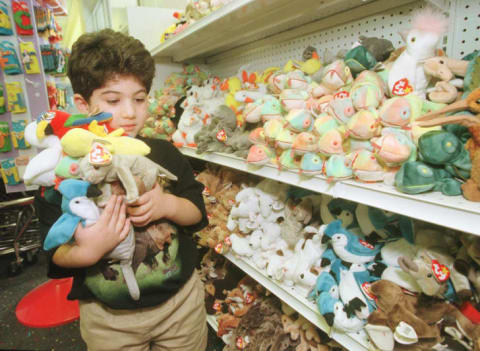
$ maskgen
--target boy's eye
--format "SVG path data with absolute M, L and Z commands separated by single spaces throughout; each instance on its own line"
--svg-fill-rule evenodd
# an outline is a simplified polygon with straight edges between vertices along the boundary
M 119 100 L 107 100 L 107 103 L 110 104 L 115 104 L 119 102 Z
M 144 98 L 138 98 L 137 97 L 136 102 L 141 103 L 145 102 L 146 99 Z

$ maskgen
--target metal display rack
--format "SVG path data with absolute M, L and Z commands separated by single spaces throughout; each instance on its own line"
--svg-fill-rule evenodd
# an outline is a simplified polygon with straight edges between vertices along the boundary
M 341 50 L 351 48 L 360 35 L 373 36 L 389 39 L 396 47 L 404 45 L 398 32 L 408 27 L 413 11 L 428 4 L 449 14 L 449 31 L 442 44 L 448 56 L 460 58 L 480 47 L 480 1 L 456 0 L 430 0 L 426 1 L 392 0 L 236 0 L 196 22 L 181 33 L 154 48 L 152 54 L 158 62 L 184 63 L 185 61 L 205 64 L 211 72 L 221 77 L 236 75 L 241 67 L 250 71 L 261 71 L 268 67 L 277 66 L 281 67 L 290 59 L 302 60 L 302 52 L 309 45 L 315 46 L 321 57 L 327 51 L 334 54 Z M 480 203 L 470 202 L 459 196 L 449 197 L 436 192 L 417 195 L 404 194 L 385 184 L 366 184 L 351 180 L 332 182 L 321 176 L 307 178 L 293 171 L 281 170 L 271 165 L 260 167 L 250 165 L 243 159 L 220 153 L 196 154 L 195 149 L 185 147 L 180 149 L 184 155 L 307 189 L 379 208 L 475 235 L 480 235 Z M 282 286 L 246 260 L 227 254 L 228 259 L 316 325 L 349 350 L 373 350 L 364 332 L 349 334 L 331 332 L 314 305 L 297 290 Z
M 243 159 L 229 155 L 217 153 L 197 154 L 193 148 L 183 147 L 181 151 L 184 155 L 256 175 L 321 193 L 368 205 L 404 215 L 417 219 L 473 234 L 480 235 L 480 203 L 473 202 L 466 200 L 461 196 L 449 197 L 436 192 L 414 195 L 410 195 L 399 192 L 392 187 L 382 183 L 369 184 L 351 180 L 331 182 L 324 176 L 305 177 L 294 171 L 281 170 L 271 164 L 261 167 L 250 165 Z

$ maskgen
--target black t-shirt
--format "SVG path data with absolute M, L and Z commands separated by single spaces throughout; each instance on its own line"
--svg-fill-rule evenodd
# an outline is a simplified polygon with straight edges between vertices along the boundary
M 102 260 L 93 267 L 74 269 L 68 269 L 55 265 L 51 259 L 56 249 L 48 251 L 49 261 L 48 274 L 50 278 L 74 277 L 73 285 L 68 297 L 71 301 L 75 299 L 84 300 L 95 299 L 114 309 L 131 309 L 154 306 L 163 303 L 176 293 L 191 276 L 194 269 L 198 253 L 192 238 L 193 233 L 200 230 L 207 225 L 208 221 L 202 195 L 204 185 L 195 180 L 192 169 L 187 159 L 170 143 L 163 140 L 138 138 L 150 145 L 151 151 L 147 157 L 167 169 L 178 177 L 177 181 L 172 183 L 171 193 L 179 197 L 186 198 L 199 208 L 202 214 L 202 218 L 200 222 L 194 225 L 185 227 L 174 225 L 177 231 L 171 244 L 165 246 L 164 250 L 159 252 L 158 248 L 154 248 L 154 240 L 149 237 L 139 238 L 136 232 L 136 256 L 139 251 L 143 260 L 136 267 L 136 279 L 140 288 L 140 299 L 136 302 L 130 297 L 119 265 Z M 45 237 L 49 229 L 61 214 L 59 193 L 45 192 L 39 193 L 35 198 L 35 205 L 40 222 L 42 232 Z

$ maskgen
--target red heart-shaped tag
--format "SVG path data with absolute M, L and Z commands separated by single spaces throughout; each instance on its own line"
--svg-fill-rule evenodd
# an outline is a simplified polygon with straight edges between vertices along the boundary
M 445 266 L 439 263 L 437 260 L 433 259 L 432 262 L 432 271 L 436 279 L 441 283 L 442 283 L 448 280 L 450 275 L 450 271 L 449 271 L 448 267 Z
M 403 96 L 407 95 L 413 91 L 413 87 L 410 84 L 408 79 L 407 78 L 403 78 L 394 83 L 392 90 L 392 94 L 395 95 L 399 96 Z
M 112 160 L 112 155 L 106 148 L 103 144 L 96 142 L 94 142 L 90 150 L 89 155 L 89 159 L 88 159 L 90 164 L 98 166 L 102 166 L 110 164 Z
M 217 140 L 224 143 L 227 139 L 227 135 L 224 129 L 222 129 L 218 131 L 216 135 Z

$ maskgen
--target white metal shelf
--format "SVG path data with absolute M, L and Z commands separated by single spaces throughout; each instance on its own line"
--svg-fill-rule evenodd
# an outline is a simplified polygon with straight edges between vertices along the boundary
M 273 36 L 279 40 L 285 40 L 280 34 L 288 31 L 297 36 L 327 28 L 341 23 L 345 23 L 409 3 L 415 0 L 320 0 L 316 1 L 306 0 L 264 0 L 260 1 L 252 0 L 236 0 L 194 23 L 185 30 L 152 49 L 151 53 L 156 59 L 169 58 L 176 62 L 182 62 L 195 58 L 204 58 L 224 52 L 252 43 L 257 43 L 262 40 L 271 40 Z M 293 28 L 299 28 L 296 32 L 292 33 Z
M 330 182 L 323 176 L 318 176 L 307 178 L 293 171 L 281 170 L 272 165 L 267 165 L 260 167 L 248 164 L 244 159 L 225 154 L 213 153 L 197 154 L 194 148 L 183 147 L 179 150 L 185 155 L 270 179 L 307 189 L 312 191 L 329 195 L 364 204 L 446 227 L 480 236 L 480 203 L 466 200 L 461 196 L 445 196 L 439 192 L 435 192 L 413 195 L 401 193 L 394 188 L 383 183 L 370 184 L 349 180 Z
M 211 315 L 207 314 L 207 322 L 212 328 L 216 333 L 218 330 L 218 323 L 216 318 L 215 315 Z
M 224 256 L 247 274 L 284 302 L 294 309 L 313 324 L 322 330 L 348 350 L 353 350 L 357 351 L 364 350 L 374 350 L 373 346 L 369 343 L 368 338 L 364 330 L 354 333 L 341 333 L 331 329 L 319 312 L 314 302 L 307 300 L 304 292 L 294 287 L 285 287 L 280 283 L 271 279 L 264 272 L 260 271 L 246 259 L 237 257 L 228 251 Z

